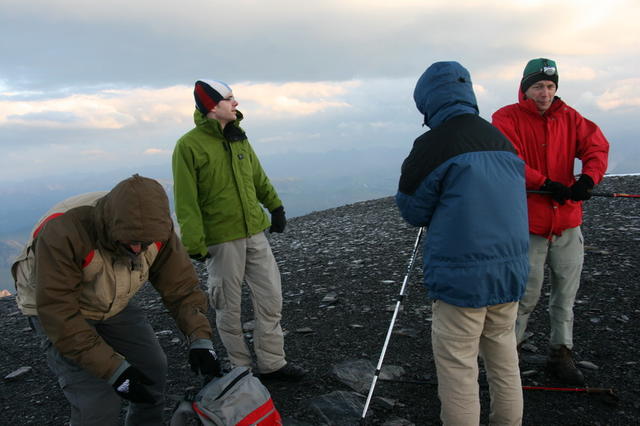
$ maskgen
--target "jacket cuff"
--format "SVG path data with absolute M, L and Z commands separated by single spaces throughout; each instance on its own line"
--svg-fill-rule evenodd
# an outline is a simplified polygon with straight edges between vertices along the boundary
M 113 385 L 117 379 L 127 368 L 131 366 L 131 364 L 127 362 L 129 361 L 123 360 L 120 365 L 114 372 L 108 380 L 109 385 Z
M 281 212 L 280 211 L 284 212 L 284 208 L 283 205 L 281 205 L 277 207 L 270 211 L 271 214 L 273 214 L 277 212 Z
M 213 345 L 211 340 L 207 339 L 195 339 L 190 345 L 190 350 L 193 349 L 203 349 L 214 350 Z
M 208 252 L 208 248 L 206 247 L 205 247 L 192 252 L 190 251 L 189 250 L 188 254 L 190 258 L 193 258 L 193 256 L 197 256 L 204 257 L 206 256 Z

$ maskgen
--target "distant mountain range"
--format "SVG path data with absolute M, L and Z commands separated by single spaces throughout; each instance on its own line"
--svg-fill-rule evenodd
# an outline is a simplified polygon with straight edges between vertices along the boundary
M 398 149 L 382 148 L 367 150 L 334 151 L 323 153 L 294 153 L 263 157 L 262 164 L 283 201 L 287 216 L 292 217 L 356 202 L 388 196 L 395 193 L 402 160 L 408 153 L 405 146 Z M 163 184 L 173 205 L 171 168 L 168 163 L 154 166 L 145 166 L 138 170 L 126 169 L 98 175 L 63 175 L 39 179 L 27 180 L 0 187 L 0 205 L 4 207 L 0 212 L 0 289 L 8 289 L 13 293 L 13 282 L 9 272 L 10 265 L 28 238 L 28 234 L 37 220 L 54 204 L 73 195 L 100 190 L 108 190 L 121 180 L 135 173 L 154 178 Z
M 395 194 L 401 165 L 409 150 L 408 143 L 394 148 L 373 146 L 367 150 L 349 150 L 318 153 L 290 153 L 262 157 L 262 164 L 283 201 L 288 217 L 300 216 L 309 213 L 356 202 L 380 198 Z M 118 182 L 136 173 L 156 179 L 165 186 L 173 207 L 171 165 L 165 164 L 143 166 L 139 169 L 121 169 L 109 173 L 92 175 L 70 174 L 49 177 L 45 179 L 31 179 L 0 186 L 0 286 L 0 290 L 8 289 L 13 293 L 13 283 L 9 271 L 11 263 L 20 250 L 35 222 L 55 203 L 71 196 L 87 192 L 110 189 Z M 630 157 L 619 161 L 610 161 L 609 173 L 630 174 L 637 171 L 637 162 Z

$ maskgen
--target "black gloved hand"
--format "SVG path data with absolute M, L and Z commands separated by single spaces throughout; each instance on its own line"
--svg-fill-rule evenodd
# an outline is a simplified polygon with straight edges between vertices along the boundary
M 151 404 L 156 402 L 156 400 L 149 392 L 145 386 L 155 383 L 134 366 L 129 366 L 115 381 L 113 385 L 112 385 L 118 395 L 132 402 L 139 403 L 147 403 Z
M 271 226 L 269 230 L 271 232 L 281 233 L 285 230 L 286 222 L 285 212 L 283 206 L 281 206 L 271 211 Z
M 190 365 L 193 372 L 197 374 L 201 374 L 207 376 L 222 376 L 220 363 L 214 350 L 213 349 L 195 348 L 190 350 L 188 356 Z
M 591 177 L 583 173 L 578 180 L 571 187 L 571 196 L 570 198 L 574 201 L 580 201 L 589 200 L 592 195 L 592 190 L 594 186 L 594 183 Z
M 570 198 L 572 192 L 570 188 L 561 183 L 553 181 L 547 178 L 544 184 L 540 188 L 540 190 L 550 192 L 552 199 L 561 204 L 565 204 L 565 201 Z
M 194 260 L 201 262 L 203 262 L 207 259 L 211 257 L 211 255 L 208 251 L 203 257 L 201 254 L 189 254 L 189 257 Z

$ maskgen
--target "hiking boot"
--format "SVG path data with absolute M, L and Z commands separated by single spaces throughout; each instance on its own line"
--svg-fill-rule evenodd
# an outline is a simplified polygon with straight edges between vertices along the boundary
M 288 362 L 285 366 L 273 372 L 260 374 L 260 379 L 265 380 L 292 381 L 300 381 L 307 372 L 303 368 L 292 363 Z
M 583 373 L 576 367 L 573 359 L 571 350 L 563 345 L 556 349 L 552 348 L 546 363 L 546 369 L 548 373 L 563 383 L 578 386 L 584 386 L 585 383 Z

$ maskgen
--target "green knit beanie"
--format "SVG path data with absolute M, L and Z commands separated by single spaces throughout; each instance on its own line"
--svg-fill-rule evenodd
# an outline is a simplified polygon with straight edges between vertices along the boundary
M 539 81 L 546 80 L 554 82 L 557 89 L 558 85 L 558 73 L 555 61 L 545 58 L 536 58 L 538 59 L 533 59 L 528 62 L 524 70 L 520 88 L 523 93 L 533 84 Z

